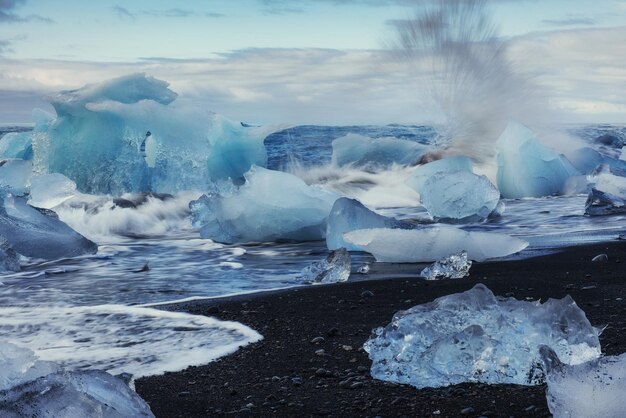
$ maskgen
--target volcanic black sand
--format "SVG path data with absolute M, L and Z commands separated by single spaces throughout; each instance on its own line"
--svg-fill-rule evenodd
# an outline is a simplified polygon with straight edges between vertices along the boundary
M 520 261 L 474 263 L 469 278 L 457 280 L 427 281 L 420 279 L 391 279 L 316 286 L 171 305 L 163 308 L 241 322 L 260 332 L 265 338 L 209 365 L 142 379 L 136 382 L 137 392 L 149 403 L 156 417 L 208 417 L 218 415 L 245 416 L 409 416 L 473 417 L 480 416 L 548 416 L 544 386 L 528 387 L 508 385 L 464 384 L 445 388 L 418 390 L 412 387 L 386 383 L 372 379 L 369 374 L 370 361 L 361 347 L 375 327 L 388 324 L 394 312 L 443 296 L 468 290 L 477 283 L 484 283 L 497 295 L 526 299 L 561 298 L 569 293 L 585 312 L 593 325 L 606 327 L 600 338 L 603 352 L 609 356 L 626 352 L 626 277 L 622 260 L 626 264 L 626 241 L 604 243 L 568 248 L 558 253 Z M 608 255 L 608 261 L 592 262 L 592 257 L 604 253 Z

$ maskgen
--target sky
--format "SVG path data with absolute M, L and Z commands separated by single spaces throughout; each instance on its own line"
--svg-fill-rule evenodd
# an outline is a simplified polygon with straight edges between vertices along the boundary
M 75 88 L 125 74 L 143 72 L 170 82 L 181 102 L 194 104 L 236 120 L 263 123 L 317 124 L 357 124 L 424 123 L 434 116 L 424 97 L 428 89 L 428 71 L 417 63 L 405 63 L 389 48 L 395 36 L 394 22 L 412 17 L 434 0 L 119 0 L 0 0 L 0 123 L 28 123 L 32 107 L 50 109 L 45 98 L 56 91 Z M 626 0 L 487 0 L 501 37 L 509 42 L 509 56 L 514 65 L 531 74 L 556 122 L 581 123 L 626 123 Z

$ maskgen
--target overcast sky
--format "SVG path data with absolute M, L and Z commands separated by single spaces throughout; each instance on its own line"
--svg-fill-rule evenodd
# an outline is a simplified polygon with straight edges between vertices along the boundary
M 0 0 L 0 122 L 29 122 L 32 107 L 46 107 L 45 95 L 132 72 L 145 72 L 170 82 L 182 101 L 194 102 L 229 118 L 260 123 L 371 124 L 428 122 L 431 110 L 424 107 L 426 75 L 417 65 L 409 67 L 386 49 L 394 35 L 393 21 L 412 17 L 428 0 L 116 0 Z M 516 65 L 533 74 L 558 122 L 603 122 L 626 123 L 626 0 L 491 0 L 491 8 L 502 37 L 511 41 L 510 56 Z

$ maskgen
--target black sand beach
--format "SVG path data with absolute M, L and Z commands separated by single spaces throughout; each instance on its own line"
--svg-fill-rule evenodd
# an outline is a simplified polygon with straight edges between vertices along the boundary
M 568 248 L 558 253 L 526 260 L 474 264 L 469 278 L 431 282 L 418 279 L 391 279 L 316 286 L 178 304 L 159 307 L 242 322 L 265 336 L 261 342 L 245 347 L 232 355 L 201 367 L 191 367 L 184 371 L 140 379 L 136 383 L 137 392 L 148 402 L 157 417 L 263 416 L 343 416 L 384 417 L 407 416 L 475 417 L 548 416 L 544 386 L 528 387 L 509 385 L 465 384 L 445 388 L 418 390 L 412 387 L 390 384 L 372 379 L 369 374 L 370 361 L 361 347 L 375 327 L 388 324 L 394 312 L 427 302 L 441 296 L 467 290 L 482 282 L 498 295 L 526 299 L 560 298 L 569 294 L 585 312 L 593 325 L 606 327 L 600 338 L 604 355 L 614 355 L 626 352 L 626 276 L 622 262 L 626 263 L 626 240 Z M 592 257 L 602 253 L 608 254 L 608 262 L 592 262 Z

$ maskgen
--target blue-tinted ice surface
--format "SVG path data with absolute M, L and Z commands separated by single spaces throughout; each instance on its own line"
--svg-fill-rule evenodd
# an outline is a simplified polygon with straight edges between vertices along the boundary
M 472 172 L 472 164 L 470 158 L 461 156 L 462 157 L 450 157 L 434 161 L 418 166 L 412 174 L 407 178 L 406 183 L 416 191 L 421 194 L 424 185 L 429 178 L 435 174 L 443 172 L 448 173 L 460 171 Z
M 525 126 L 517 122 L 510 122 L 498 140 L 496 145 L 498 169 L 497 178 L 497 186 L 504 198 L 540 197 L 558 194 L 563 191 L 567 179 L 580 174 L 567 159 L 541 144 L 535 134 Z
M 393 164 L 410 165 L 415 165 L 419 159 L 427 150 L 429 146 L 410 141 L 394 138 L 372 138 L 356 134 L 350 134 L 336 139 L 332 143 L 333 152 L 332 155 L 332 164 L 339 166 L 349 165 L 373 167 L 386 167 Z
M 170 193 L 185 190 L 203 190 L 211 180 L 241 177 L 253 164 L 264 166 L 268 160 L 263 140 L 274 128 L 245 126 L 204 110 L 177 105 L 174 101 L 177 95 L 169 89 L 167 83 L 142 74 L 133 74 L 75 90 L 62 92 L 50 98 L 57 116 L 44 130 L 36 129 L 32 134 L 35 168 L 40 173 L 60 173 L 75 181 L 80 191 L 91 193 L 106 193 L 117 195 L 127 192 L 149 191 Z M 149 158 L 141 153 L 142 142 L 150 140 Z
M 374 330 L 371 338 L 365 343 L 364 347 L 372 361 L 371 374 L 376 379 L 412 385 L 419 388 L 445 386 L 467 382 L 500 383 L 527 385 L 536 385 L 543 382 L 544 373 L 541 367 L 540 346 L 544 345 L 552 348 L 565 363 L 578 364 L 599 357 L 601 353 L 597 329 L 591 326 L 584 313 L 569 296 L 559 300 L 551 299 L 544 303 L 519 301 L 513 298 L 498 298 L 484 285 L 478 284 L 472 290 L 439 298 L 432 302 L 397 312 L 389 325 Z

